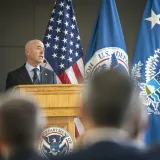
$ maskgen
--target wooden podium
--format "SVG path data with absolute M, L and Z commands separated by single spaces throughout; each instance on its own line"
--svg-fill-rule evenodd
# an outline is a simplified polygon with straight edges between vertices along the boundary
M 80 106 L 80 102 L 82 90 L 82 85 L 64 84 L 55 84 L 51 85 L 20 85 L 15 87 L 14 89 L 18 89 L 19 91 L 23 91 L 28 92 L 36 96 L 34 97 L 39 101 L 42 106 L 42 110 L 47 118 L 48 122 L 47 126 L 45 127 L 54 127 L 54 126 L 63 128 L 69 132 L 72 136 L 74 139 L 75 137 L 75 132 L 74 117 L 78 115 L 78 110 Z

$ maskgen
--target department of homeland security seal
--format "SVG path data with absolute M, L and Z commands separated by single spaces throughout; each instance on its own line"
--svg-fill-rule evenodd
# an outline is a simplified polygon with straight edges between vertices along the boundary
M 160 49 L 158 49 L 154 51 L 152 56 L 150 56 L 145 60 L 143 62 L 139 61 L 136 63 L 134 65 L 132 69 L 132 78 L 135 80 L 137 88 L 139 88 L 140 93 L 140 97 L 143 103 L 147 108 L 147 110 L 149 114 L 154 113 L 152 114 L 160 115 L 160 75 L 160 70 L 159 66 L 160 58 Z
M 112 70 L 110 69 L 117 70 L 118 70 L 128 74 L 128 57 L 124 50 L 120 49 L 122 48 L 112 47 L 108 47 L 99 50 L 95 52 L 93 56 L 87 63 L 85 67 L 85 80 L 86 80 L 90 79 L 93 75 L 100 71 L 107 70 Z
M 39 145 L 39 149 L 41 153 L 44 157 L 48 159 L 52 157 L 53 156 L 59 155 L 63 155 L 67 154 L 72 151 L 73 147 L 73 140 L 70 134 L 65 130 L 61 128 L 57 127 L 51 127 L 44 130 L 41 136 L 40 144 Z

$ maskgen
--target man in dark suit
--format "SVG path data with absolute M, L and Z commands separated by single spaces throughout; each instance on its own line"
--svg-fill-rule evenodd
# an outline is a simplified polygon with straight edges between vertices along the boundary
M 4 96 L 0 97 L 0 103 L 1 101 L 0 108 L 0 139 L 3 156 L 8 160 L 41 160 L 43 159 L 38 152 L 38 143 L 40 136 L 41 133 L 44 128 L 45 123 L 45 119 L 40 110 L 41 105 L 40 107 L 39 105 L 33 98 L 29 97 L 29 95 L 21 93 L 21 94 L 18 93 L 14 91 L 10 93 L 6 92 Z
M 56 157 L 57 159 L 62 160 L 114 160 L 138 160 L 143 159 L 141 154 L 142 151 L 130 144 L 130 136 L 127 131 L 123 130 L 123 126 L 126 119 L 129 119 L 130 112 L 133 105 L 132 101 L 138 101 L 138 96 L 133 96 L 134 94 L 132 83 L 130 79 L 118 72 L 114 71 L 102 71 L 104 72 L 97 73 L 91 80 L 88 84 L 85 89 L 84 95 L 83 106 L 81 110 L 81 116 L 83 120 L 83 124 L 85 125 L 86 131 L 81 142 L 81 146 L 84 146 L 79 150 L 77 150 L 72 153 L 62 157 Z
M 26 84 L 52 84 L 56 83 L 56 79 L 53 71 L 50 70 L 41 66 L 40 64 L 44 61 L 44 44 L 39 40 L 32 40 L 28 42 L 27 43 L 25 46 L 25 56 L 26 54 L 27 61 L 24 65 L 17 69 L 8 73 L 6 83 L 6 89 L 12 88 L 13 87 L 17 85 Z

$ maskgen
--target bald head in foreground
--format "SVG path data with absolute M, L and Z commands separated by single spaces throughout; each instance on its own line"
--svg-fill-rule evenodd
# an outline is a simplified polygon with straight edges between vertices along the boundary
M 30 159 L 41 160 L 42 158 L 37 154 L 37 150 L 40 136 L 45 124 L 45 118 L 40 110 L 40 106 L 38 102 L 28 95 L 24 93 L 25 94 L 19 94 L 18 92 L 14 92 L 10 93 L 9 92 L 0 97 L 0 140 L 4 156 L 6 159 L 11 160 L 17 160 L 21 159 L 26 160 Z
M 43 63 L 44 59 L 44 53 L 45 51 L 44 44 L 39 40 L 34 39 L 36 40 L 31 40 L 26 43 L 25 48 L 25 55 L 27 60 L 25 64 L 19 68 L 8 73 L 6 83 L 6 90 L 10 88 L 12 88 L 17 85 L 36 84 L 52 84 L 56 83 L 56 78 L 54 72 L 48 69 L 41 66 L 40 64 Z
M 114 71 L 102 71 L 104 72 L 97 73 L 89 82 L 85 88 L 83 102 L 83 106 L 81 110 L 81 115 L 85 126 L 87 130 L 82 139 L 83 142 L 81 144 L 83 145 L 82 149 L 76 151 L 69 155 L 65 157 L 58 158 L 61 160 L 74 160 L 72 159 L 81 160 L 126 160 L 141 160 L 141 151 L 137 148 L 130 144 L 130 134 L 123 129 L 125 123 L 129 118 L 135 99 L 135 95 L 138 98 L 134 92 L 132 82 L 130 78 L 118 72 Z

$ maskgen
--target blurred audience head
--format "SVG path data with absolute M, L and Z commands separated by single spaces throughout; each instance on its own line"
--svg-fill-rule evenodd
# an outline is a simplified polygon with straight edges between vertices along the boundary
M 45 119 L 40 110 L 40 106 L 36 100 L 32 97 L 29 95 L 25 93 L 16 91 L 12 92 L 9 91 L 0 97 L 0 140 L 2 143 L 3 147 L 8 149 L 8 150 L 16 148 L 31 148 L 35 147 L 35 146 L 39 139 L 40 135 L 45 123 Z
M 130 108 L 130 104 L 131 98 L 133 94 L 133 87 L 132 82 L 129 78 L 129 77 L 117 71 L 110 70 L 108 71 L 103 71 L 98 73 L 93 77 L 90 80 L 85 88 L 83 99 L 82 116 L 85 122 L 83 122 L 89 125 L 89 127 L 108 127 L 121 128 L 128 114 L 128 112 Z

